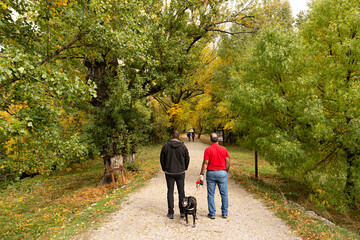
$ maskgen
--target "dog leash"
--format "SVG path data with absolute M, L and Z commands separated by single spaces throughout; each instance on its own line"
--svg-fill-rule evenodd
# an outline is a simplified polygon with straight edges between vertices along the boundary
M 200 187 L 200 184 L 202 186 L 203 185 L 203 181 L 199 178 L 196 182 L 196 189 L 194 195 L 195 197 Z

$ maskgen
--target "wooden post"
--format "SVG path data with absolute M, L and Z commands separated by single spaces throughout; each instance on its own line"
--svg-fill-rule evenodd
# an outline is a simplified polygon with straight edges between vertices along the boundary
M 125 185 L 124 171 L 124 167 L 122 166 L 121 166 L 117 168 L 113 168 L 112 165 L 106 169 L 111 173 L 112 181 L 114 189 L 115 187 L 116 189 L 116 185 L 114 173 L 116 171 L 120 171 L 121 180 L 122 182 L 122 186 Z
M 257 151 L 255 151 L 255 178 L 258 179 L 258 158 Z
M 225 134 L 224 127 L 221 127 L 223 139 L 223 146 L 225 146 Z

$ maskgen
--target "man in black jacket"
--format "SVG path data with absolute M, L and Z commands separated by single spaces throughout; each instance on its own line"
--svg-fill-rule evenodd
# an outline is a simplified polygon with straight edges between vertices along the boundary
M 168 215 L 167 213 L 168 218 L 173 219 L 174 217 L 174 185 L 176 181 L 176 183 L 179 195 L 179 201 L 180 217 L 182 218 L 185 216 L 184 209 L 181 203 L 182 200 L 185 196 L 184 188 L 185 180 L 185 172 L 188 168 L 189 163 L 190 159 L 188 150 L 184 143 L 179 141 L 179 137 L 180 135 L 178 131 L 174 130 L 171 135 L 171 140 L 164 145 L 161 151 L 160 158 L 161 167 L 164 172 L 166 177 L 167 187 Z

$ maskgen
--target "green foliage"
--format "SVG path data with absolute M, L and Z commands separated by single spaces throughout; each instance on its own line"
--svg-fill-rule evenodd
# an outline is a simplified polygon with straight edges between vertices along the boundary
M 261 32 L 255 41 L 254 48 L 249 50 L 250 54 L 243 66 L 242 66 L 240 74 L 234 76 L 232 80 L 234 85 L 234 91 L 231 97 L 231 109 L 239 118 L 235 121 L 235 125 L 240 133 L 246 136 L 243 140 L 265 156 L 270 161 L 274 162 L 281 168 L 286 167 L 294 173 L 298 172 L 299 168 L 305 159 L 305 154 L 300 143 L 296 138 L 293 131 L 289 131 L 294 127 L 294 121 L 298 110 L 291 105 L 297 101 L 295 99 L 297 90 L 293 81 L 294 74 L 290 74 L 291 68 L 290 64 L 298 60 L 295 54 L 298 44 L 295 36 L 272 29 Z
M 138 22 L 131 21 L 138 14 L 135 2 L 113 1 L 70 2 L 66 1 L 17 1 L 5 3 L 0 12 L 2 19 L 0 23 L 2 43 L 0 66 L 0 84 L 1 90 L 0 111 L 11 114 L 1 120 L 2 133 L 0 141 L 2 148 L 0 153 L 2 177 L 17 177 L 25 173 L 30 175 L 48 173 L 57 168 L 63 168 L 72 162 L 79 162 L 89 149 L 94 153 L 103 149 L 103 144 L 108 144 L 107 149 L 112 147 L 111 135 L 115 138 L 122 138 L 131 135 L 131 139 L 121 142 L 119 148 L 128 153 L 132 141 L 140 141 L 147 129 L 142 129 L 140 125 L 147 126 L 150 115 L 142 100 L 138 100 L 139 96 L 144 90 L 138 86 L 129 91 L 122 74 L 114 74 L 117 70 L 111 62 L 119 56 L 130 57 L 136 54 L 139 58 L 144 59 L 143 44 L 137 44 L 143 41 L 140 29 L 143 19 Z M 94 79 L 86 68 L 83 62 L 96 62 L 106 61 L 107 66 L 106 83 L 112 95 L 106 103 L 102 101 L 104 90 L 102 85 Z M 89 103 L 99 102 L 109 107 L 102 109 L 94 109 Z M 93 139 L 89 140 L 87 135 L 83 135 L 86 129 L 92 129 L 99 127 L 92 133 Z M 101 125 L 107 123 L 109 115 L 114 121 L 115 127 Z M 62 121 L 70 116 L 80 116 L 72 122 Z M 136 77 L 139 85 L 141 79 Z M 99 116 L 92 115 L 98 111 Z M 91 143 L 89 148 L 85 143 Z
M 354 2 L 340 1 L 333 1 L 332 0 L 315 2 L 312 6 L 312 10 L 307 18 L 299 28 L 306 44 L 306 50 L 309 54 L 311 62 L 311 66 L 306 74 L 312 83 L 307 90 L 313 92 L 321 109 L 319 116 L 322 122 L 315 124 L 319 126 L 322 134 L 315 134 L 317 141 L 321 142 L 321 152 L 326 156 L 322 156 L 320 164 L 331 166 L 338 166 L 341 164 L 346 180 L 344 190 L 344 198 L 347 202 L 348 206 L 354 208 L 356 199 L 359 197 L 357 193 L 359 188 L 357 171 L 359 167 L 359 126 L 358 124 L 360 115 L 359 108 L 360 104 L 358 87 L 359 89 L 358 74 L 360 66 L 358 60 L 360 56 L 358 49 L 360 43 L 357 38 L 360 22 L 357 16 L 359 12 L 358 3 Z M 318 133 L 319 128 L 311 124 L 312 128 Z M 334 6 L 330 10 L 329 6 Z
M 239 117 L 235 111 L 230 111 L 230 97 L 233 90 L 237 88 L 238 84 L 233 78 L 238 71 L 241 74 L 240 64 L 246 60 L 246 52 L 253 42 L 258 30 L 267 26 L 274 26 L 286 28 L 290 27 L 292 21 L 290 11 L 289 4 L 286 2 L 274 0 L 276 1 L 266 1 L 261 4 L 254 3 L 247 8 L 240 4 L 241 13 L 237 18 L 241 22 L 235 22 L 228 32 L 239 33 L 235 35 L 222 35 L 216 60 L 209 65 L 209 69 L 213 69 L 213 72 L 207 71 L 210 80 L 205 84 L 204 91 L 205 97 L 200 96 L 200 100 L 193 101 L 199 106 L 195 106 L 195 124 L 200 126 L 200 129 L 204 129 L 208 132 L 212 132 L 215 127 L 222 126 L 226 130 L 228 136 L 241 135 L 245 135 L 249 129 L 238 130 L 235 134 L 235 119 L 238 119 L 237 124 L 242 124 L 249 127 L 246 122 L 242 121 L 241 116 Z M 207 122 L 200 125 L 200 121 L 205 121 Z M 206 102 L 205 106 L 202 105 Z
M 235 19 L 240 14 L 225 11 L 225 1 L 168 1 L 122 1 L 118 0 L 104 1 L 72 1 L 25 1 L 5 2 L 0 9 L 2 19 L 0 23 L 2 44 L 0 66 L 1 112 L 10 112 L 14 119 L 8 118 L 1 122 L 6 134 L 1 135 L 1 169 L 16 177 L 25 172 L 29 174 L 48 173 L 55 168 L 63 168 L 72 162 L 78 162 L 86 153 L 99 154 L 107 161 L 113 156 L 119 154 L 126 155 L 135 151 L 137 143 L 145 141 L 150 133 L 159 132 L 151 128 L 150 120 L 156 118 L 150 111 L 146 97 L 162 92 L 171 97 L 173 103 L 178 104 L 181 100 L 202 93 L 203 89 L 190 80 L 199 68 L 200 58 L 198 53 L 209 43 L 213 41 L 215 35 L 227 21 L 240 23 L 247 20 L 242 18 Z M 80 114 L 78 129 L 66 127 L 60 118 Z M 14 161 L 20 152 L 25 154 L 22 159 Z M 188 91 L 184 86 L 188 88 L 196 87 L 195 91 Z M 159 118 L 160 128 L 163 124 Z
M 62 168 L 71 162 L 80 158 L 86 154 L 86 147 L 81 142 L 81 138 L 78 129 L 70 128 L 62 123 L 62 119 L 82 113 L 78 110 L 74 112 L 74 106 L 89 99 L 93 89 L 91 82 L 80 81 L 81 76 L 76 68 L 77 64 L 73 62 L 65 62 L 60 59 L 50 64 L 44 64 L 49 60 L 51 48 L 58 48 L 60 37 L 66 42 L 70 36 L 62 36 L 70 33 L 54 27 L 58 19 L 57 12 L 63 7 L 54 3 L 51 9 L 51 3 L 41 2 L 15 1 L 17 2 L 5 2 L 6 8 L 2 8 L 0 12 L 2 19 L 0 23 L 2 43 L 0 63 L 0 110 L 2 114 L 0 143 L 2 147 L 0 154 L 1 176 L 12 179 L 17 178 L 23 174 L 29 175 L 50 173 L 53 169 Z M 50 35 L 55 29 L 60 31 L 52 37 L 54 41 L 50 41 Z M 63 28 L 66 23 L 62 23 Z
M 245 59 L 232 74 L 233 90 L 230 99 L 232 112 L 237 117 L 235 124 L 237 130 L 243 137 L 240 141 L 243 145 L 260 152 L 269 162 L 274 163 L 283 174 L 294 176 L 304 180 L 308 177 L 315 183 L 313 201 L 343 210 L 344 202 L 353 209 L 358 198 L 359 143 L 358 128 L 359 109 L 358 72 L 359 64 L 357 30 L 358 23 L 356 3 L 329 1 L 315 1 L 309 14 L 299 27 L 299 32 L 284 28 L 273 28 L 263 29 L 256 38 L 246 49 Z M 306 175 L 314 171 L 312 177 Z M 312 178 L 319 174 L 322 178 Z

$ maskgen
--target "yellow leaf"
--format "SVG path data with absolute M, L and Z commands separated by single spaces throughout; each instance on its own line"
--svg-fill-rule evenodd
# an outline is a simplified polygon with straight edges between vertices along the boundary
M 6 4 L 1 2 L 0 5 L 3 10 L 6 10 L 7 9 L 7 5 Z

